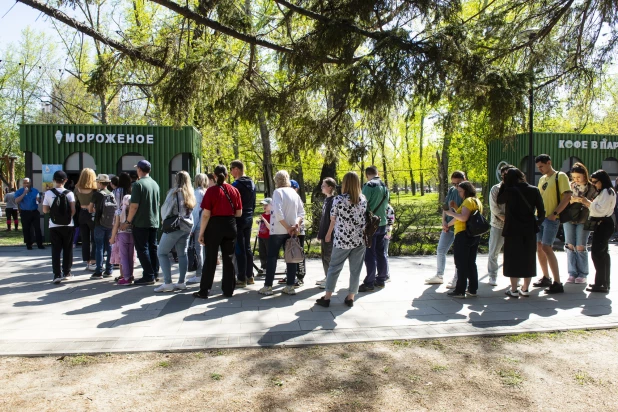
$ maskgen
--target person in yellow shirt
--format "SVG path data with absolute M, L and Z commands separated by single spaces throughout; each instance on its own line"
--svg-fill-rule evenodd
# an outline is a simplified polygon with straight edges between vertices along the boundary
M 466 223 L 471 215 L 477 210 L 482 214 L 482 204 L 476 197 L 476 189 L 470 182 L 466 181 L 458 184 L 457 189 L 459 196 L 464 200 L 459 207 L 455 210 L 455 202 L 451 201 L 449 210 L 445 211 L 446 214 L 454 218 L 447 224 L 454 227 L 455 236 L 454 245 L 454 258 L 458 276 L 457 283 L 454 291 L 448 293 L 448 295 L 454 298 L 476 297 L 478 286 L 478 273 L 476 263 L 476 258 L 479 244 L 480 236 L 471 236 L 466 231 Z
M 552 247 L 559 229 L 559 215 L 570 203 L 572 191 L 568 177 L 565 173 L 554 170 L 550 156 L 546 154 L 541 154 L 534 159 L 538 169 L 543 175 L 539 181 L 538 188 L 541 194 L 546 212 L 546 216 L 537 235 L 537 249 L 538 259 L 544 276 L 532 285 L 536 287 L 548 286 L 544 292 L 549 294 L 564 293 L 564 289 L 560 279 L 558 263 Z M 553 276 L 553 284 L 549 276 L 549 266 Z

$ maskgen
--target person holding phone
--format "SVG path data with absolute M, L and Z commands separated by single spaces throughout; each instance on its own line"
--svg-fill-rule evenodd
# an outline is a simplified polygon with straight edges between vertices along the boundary
M 40 201 L 40 193 L 36 188 L 32 187 L 30 179 L 26 177 L 23 180 L 23 187 L 16 191 L 15 196 L 15 201 L 19 207 L 21 214 L 22 225 L 24 241 L 28 250 L 32 250 L 32 246 L 35 240 L 39 249 L 46 249 L 43 245 L 43 238 L 40 226 L 40 214 L 38 208 Z M 35 239 L 32 238 L 32 229 L 34 229 Z

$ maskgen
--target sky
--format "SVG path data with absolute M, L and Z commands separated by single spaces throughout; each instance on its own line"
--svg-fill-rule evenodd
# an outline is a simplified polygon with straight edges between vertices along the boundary
M 9 44 L 18 42 L 21 36 L 21 32 L 28 26 L 39 31 L 44 31 L 52 36 L 56 31 L 48 20 L 47 16 L 43 15 L 38 11 L 21 3 L 17 3 L 13 0 L 0 0 L 0 52 L 4 50 Z

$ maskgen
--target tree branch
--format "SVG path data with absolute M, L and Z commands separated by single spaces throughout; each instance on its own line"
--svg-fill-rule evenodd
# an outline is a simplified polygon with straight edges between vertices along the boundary
M 41 2 L 40 0 L 15 0 L 36 9 L 53 18 L 64 23 L 73 28 L 117 50 L 130 57 L 138 59 L 157 67 L 167 69 L 171 68 L 163 61 L 155 58 L 137 49 L 125 45 L 106 36 L 94 29 L 70 17 L 61 11 Z

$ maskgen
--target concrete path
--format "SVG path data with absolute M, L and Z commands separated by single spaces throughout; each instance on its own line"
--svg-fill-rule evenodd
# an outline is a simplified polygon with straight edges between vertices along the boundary
M 264 282 L 258 278 L 255 286 L 238 290 L 233 298 L 223 298 L 217 281 L 212 298 L 198 301 L 191 296 L 197 285 L 184 292 L 153 294 L 153 287 L 119 287 L 111 280 L 91 280 L 76 256 L 72 280 L 58 285 L 52 285 L 50 249 L 29 251 L 22 247 L 0 247 L 0 355 L 31 355 L 153 351 L 177 351 L 213 348 L 327 344 L 350 342 L 480 335 L 498 335 L 525 332 L 565 330 L 579 328 L 605 328 L 618 326 L 618 314 L 612 313 L 612 301 L 618 297 L 618 289 L 609 294 L 589 294 L 583 285 L 567 284 L 565 294 L 547 296 L 539 289 L 533 289 L 530 298 L 510 299 L 503 294 L 509 280 L 500 276 L 498 287 L 487 286 L 487 257 L 480 254 L 477 261 L 481 280 L 478 297 L 461 300 L 448 298 L 445 287 L 424 285 L 423 279 L 435 273 L 436 256 L 390 258 L 391 282 L 381 291 L 359 295 L 353 309 L 343 305 L 348 279 L 347 265 L 340 277 L 338 288 L 329 308 L 316 307 L 313 301 L 323 294 L 314 284 L 323 274 L 320 260 L 309 260 L 306 283 L 295 296 L 277 294 L 269 297 L 258 295 L 257 290 Z M 566 255 L 562 251 L 558 255 L 562 275 L 566 275 Z M 618 245 L 609 245 L 615 268 L 618 264 Z M 447 273 L 453 274 L 453 258 L 449 255 Z

